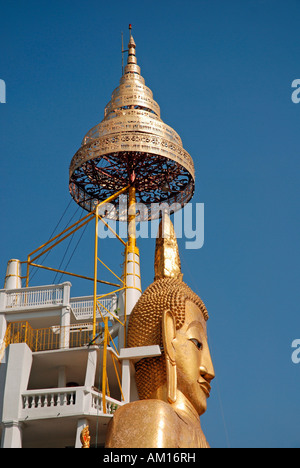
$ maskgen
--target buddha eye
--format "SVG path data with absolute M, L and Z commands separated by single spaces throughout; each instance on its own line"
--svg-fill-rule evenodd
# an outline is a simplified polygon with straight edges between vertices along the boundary
M 198 350 L 201 350 L 203 347 L 202 343 L 200 342 L 196 339 L 190 339 L 190 341 L 192 341 L 194 343 Z

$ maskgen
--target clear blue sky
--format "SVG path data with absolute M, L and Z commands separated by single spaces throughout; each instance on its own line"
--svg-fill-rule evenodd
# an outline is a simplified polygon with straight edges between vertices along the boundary
M 291 101 L 291 82 L 300 77 L 300 2 L 296 0 L 169 0 L 145 2 L 137 1 L 29 1 L 2 2 L 0 76 L 7 85 L 7 104 L 0 104 L 1 152 L 1 229 L 0 274 L 4 280 L 6 263 L 11 257 L 25 260 L 28 253 L 47 240 L 69 202 L 68 183 L 68 166 L 86 131 L 102 120 L 104 108 L 121 76 L 121 30 L 127 44 L 128 24 L 132 23 L 142 74 L 160 106 L 163 120 L 179 132 L 185 148 L 194 158 L 197 176 L 194 202 L 205 203 L 205 243 L 201 250 L 185 250 L 183 241 L 179 241 L 184 279 L 203 299 L 209 311 L 209 337 L 217 376 L 207 412 L 201 423 L 212 447 L 300 447 L 299 418 L 300 365 L 291 363 L 292 341 L 300 337 L 299 302 L 299 244 L 300 234 L 299 211 L 299 145 L 300 105 Z M 86 231 L 69 267 L 74 272 L 92 273 L 93 243 L 92 229 Z M 153 281 L 154 240 L 139 242 L 142 260 L 143 288 Z M 114 240 L 103 241 L 103 259 L 118 268 L 122 261 Z M 92 294 L 92 285 L 72 280 L 73 295 Z M 39 272 L 32 280 L 32 285 L 53 282 L 53 274 L 46 278 Z M 55 252 L 46 264 L 57 267 L 61 259 Z M 73 201 L 67 215 L 80 216 Z

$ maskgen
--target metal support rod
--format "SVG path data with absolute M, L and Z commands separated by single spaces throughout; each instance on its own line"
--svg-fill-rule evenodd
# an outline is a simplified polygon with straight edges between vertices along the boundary
M 136 190 L 134 186 L 130 186 L 129 191 L 128 213 L 128 244 L 129 250 L 130 252 L 134 252 L 136 247 L 136 223 L 135 225 L 136 217 L 136 207 L 135 209 L 136 201 Z
M 94 278 L 81 275 L 66 271 L 53 268 L 33 263 L 34 262 L 29 262 L 29 265 L 35 267 L 51 271 L 56 272 L 67 275 L 76 277 L 87 280 L 94 281 Z M 120 287 L 120 285 L 118 284 L 102 280 L 98 280 L 97 278 L 97 282 L 111 286 Z
M 27 261 L 27 266 L 26 281 L 26 287 L 30 286 L 29 285 L 29 280 L 30 264 L 30 260 L 31 260 L 30 256 L 28 256 Z
M 108 228 L 121 243 L 125 246 L 126 244 L 122 238 L 113 230 L 109 224 L 105 222 L 101 216 L 99 216 L 99 220 Z
M 101 202 L 97 205 L 96 209 L 70 226 L 42 245 L 29 254 L 27 260 L 27 266 L 26 283 L 26 287 L 30 286 L 29 285 L 29 271 L 30 261 L 34 262 L 40 257 L 52 249 L 64 240 L 87 224 L 92 220 L 95 215 L 97 220 L 100 216 L 95 214 L 99 212 L 99 207 L 105 203 L 108 203 L 116 198 L 125 192 L 129 190 L 129 185 L 125 187 Z M 50 245 L 47 249 L 44 250 L 33 258 L 31 257 L 41 250 L 48 246 Z M 53 245 L 50 244 L 56 241 Z M 61 238 L 65 234 L 65 236 Z
M 66 239 L 71 235 L 78 231 L 80 229 L 87 224 L 93 219 L 91 217 L 90 219 L 86 219 L 82 224 L 83 219 L 76 223 L 77 224 L 81 223 L 81 225 L 79 225 L 70 232 L 60 239 L 55 243 L 51 246 L 47 248 L 47 249 L 43 251 L 38 255 L 33 258 L 32 261 L 35 261 L 40 257 L 46 253 L 51 250 L 57 245 L 59 244 Z M 63 234 L 62 232 L 61 235 Z
M 96 333 L 96 323 L 97 301 L 97 277 L 98 255 L 98 232 L 99 212 L 99 208 L 103 203 L 107 203 L 113 200 L 123 193 L 129 189 L 129 186 L 128 186 L 120 190 L 110 197 L 103 202 L 99 203 L 94 211 L 95 217 L 95 228 L 94 251 L 94 280 L 93 303 L 93 339 L 95 339 Z
M 55 240 L 62 236 L 64 234 L 76 227 L 77 225 L 82 223 L 89 218 L 93 219 L 92 218 L 93 212 L 92 212 L 87 215 L 76 222 L 51 239 L 47 241 L 47 242 L 36 249 L 32 252 L 30 254 L 31 257 L 33 255 L 43 248 L 50 244 Z M 56 245 L 58 244 L 56 243 L 51 247 L 33 259 L 34 260 L 38 259 L 37 258 L 45 253 Z M 64 239 L 73 233 L 75 231 L 71 231 Z
M 96 207 L 95 218 L 95 235 L 94 256 L 94 289 L 93 296 L 94 294 L 93 303 L 93 339 L 95 339 L 96 333 L 96 321 L 97 299 L 97 276 L 98 254 L 98 206 Z
M 122 283 L 125 284 L 125 282 L 117 275 L 99 258 L 98 257 L 98 261 L 109 271 Z
M 95 229 L 94 252 L 94 280 L 93 303 L 93 339 L 95 339 L 96 333 L 96 323 L 97 301 L 97 277 L 98 255 L 98 232 L 99 212 L 99 208 L 103 203 L 107 203 L 113 200 L 129 189 L 129 186 L 127 186 L 106 199 L 105 201 L 99 203 L 94 211 L 95 217 Z
M 108 317 L 105 317 L 104 320 L 104 327 L 105 325 L 104 332 L 103 355 L 103 360 L 102 381 L 102 395 L 103 409 L 103 413 L 106 414 L 106 392 L 107 372 L 107 354 L 108 334 Z

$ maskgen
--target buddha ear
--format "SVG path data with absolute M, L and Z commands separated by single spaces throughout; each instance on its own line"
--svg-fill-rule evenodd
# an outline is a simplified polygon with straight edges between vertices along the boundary
M 166 310 L 163 312 L 162 323 L 162 328 L 163 344 L 165 353 L 166 361 L 167 382 L 168 396 L 168 401 L 171 403 L 175 403 L 176 399 L 177 379 L 177 373 L 175 357 L 175 350 L 173 345 L 173 341 L 176 336 L 176 330 L 175 319 L 173 314 L 170 310 Z

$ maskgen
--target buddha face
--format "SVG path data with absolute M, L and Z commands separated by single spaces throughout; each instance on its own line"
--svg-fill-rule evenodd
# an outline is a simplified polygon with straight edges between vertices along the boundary
M 177 373 L 177 388 L 190 402 L 196 410 L 199 415 L 203 414 L 206 410 L 207 406 L 207 399 L 210 393 L 210 382 L 215 377 L 214 370 L 207 341 L 206 326 L 202 313 L 196 305 L 190 301 L 186 301 L 186 313 L 184 325 L 176 332 L 175 337 L 172 341 L 172 346 L 174 350 L 174 358 L 176 363 Z

